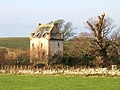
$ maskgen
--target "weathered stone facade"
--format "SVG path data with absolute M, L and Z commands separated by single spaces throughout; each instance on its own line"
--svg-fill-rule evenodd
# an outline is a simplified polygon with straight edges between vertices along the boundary
M 37 28 L 34 33 L 31 33 L 30 38 L 30 55 L 31 63 L 36 63 L 49 64 L 49 62 L 50 58 L 54 56 L 55 55 L 62 55 L 63 53 L 63 35 L 57 27 L 57 24 L 53 23 L 48 23 L 50 24 L 39 24 L 37 27 Z

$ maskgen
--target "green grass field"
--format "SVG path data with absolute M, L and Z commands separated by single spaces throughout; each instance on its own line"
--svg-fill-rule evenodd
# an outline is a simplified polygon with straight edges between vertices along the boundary
M 4 47 L 13 48 L 27 49 L 29 49 L 29 45 L 30 41 L 29 38 L 25 37 L 19 37 L 21 38 L 15 37 L 11 37 L 13 38 L 0 38 L 0 46 Z
M 30 45 L 30 41 L 28 37 L 9 37 L 7 38 L 0 38 L 0 46 L 10 48 L 14 48 L 15 49 L 17 48 L 22 49 L 26 49 L 24 50 L 29 49 Z M 65 43 L 64 41 L 65 45 L 69 44 L 67 40 Z
M 0 77 L 0 90 L 120 90 L 120 78 L 118 77 L 88 77 L 72 76 L 32 76 L 28 75 L 30 76 L 20 75 L 11 75 L 5 74 L 7 75 L 1 74 Z

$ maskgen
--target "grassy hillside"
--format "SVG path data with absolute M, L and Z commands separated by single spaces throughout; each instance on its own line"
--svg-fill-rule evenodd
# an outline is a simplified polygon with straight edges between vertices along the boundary
M 11 37 L 9 38 L 0 38 L 0 46 L 10 48 L 16 48 L 25 49 L 29 49 L 30 42 L 29 37 Z M 69 41 L 65 41 L 64 43 L 65 45 L 69 45 Z
M 29 49 L 29 38 L 25 37 L 19 37 L 21 38 L 16 37 L 14 38 L 0 38 L 0 46 L 4 47 L 13 48 L 27 49 Z
M 33 76 L 27 75 L 29 76 L 23 75 L 4 75 L 0 74 L 0 90 L 120 90 L 120 78 L 118 77 L 88 77 L 72 76 Z

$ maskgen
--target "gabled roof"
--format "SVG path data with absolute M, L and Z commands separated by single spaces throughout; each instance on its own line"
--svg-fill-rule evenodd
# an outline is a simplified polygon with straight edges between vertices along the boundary
M 50 23 L 48 24 L 39 24 L 37 28 L 34 33 L 35 33 L 33 37 L 38 37 L 39 38 L 45 35 L 45 34 L 50 32 L 54 26 L 54 23 Z

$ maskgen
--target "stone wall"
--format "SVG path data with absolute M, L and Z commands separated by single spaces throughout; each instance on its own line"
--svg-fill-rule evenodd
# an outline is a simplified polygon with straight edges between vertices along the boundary
M 30 58 L 31 62 L 36 63 L 44 63 L 44 64 L 48 63 L 47 58 L 47 57 L 49 53 L 49 47 L 48 49 L 49 41 L 48 40 L 43 38 L 39 39 L 40 38 L 35 38 L 31 40 L 30 43 Z
M 109 70 L 106 68 L 76 68 L 78 69 L 70 68 L 66 67 L 68 68 L 52 68 L 50 67 L 46 69 L 47 68 L 34 68 L 30 66 L 23 66 L 19 67 L 13 66 L 1 66 L 0 69 L 0 73 L 8 74 L 6 73 L 13 74 L 26 74 L 30 75 L 28 74 L 37 75 L 35 74 L 40 75 L 57 75 L 55 74 L 59 75 L 57 74 L 64 75 L 73 75 L 88 76 L 120 76 L 120 71 L 119 69 L 115 70 Z
M 63 41 L 51 40 L 50 43 L 50 55 L 53 55 L 60 52 L 63 53 Z

